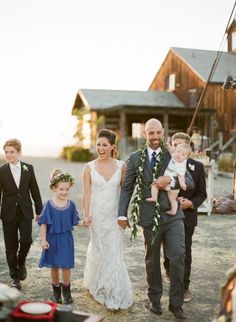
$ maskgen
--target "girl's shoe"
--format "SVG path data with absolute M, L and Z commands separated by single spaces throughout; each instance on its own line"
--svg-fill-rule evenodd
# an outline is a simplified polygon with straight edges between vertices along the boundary
M 62 284 L 62 289 L 64 300 L 64 304 L 69 304 L 73 303 L 73 300 L 71 296 L 70 284 L 68 285 L 66 285 Z
M 61 290 L 61 284 L 58 285 L 60 286 L 56 286 L 52 284 L 53 291 L 53 295 L 52 300 L 53 301 L 57 303 L 62 303 Z

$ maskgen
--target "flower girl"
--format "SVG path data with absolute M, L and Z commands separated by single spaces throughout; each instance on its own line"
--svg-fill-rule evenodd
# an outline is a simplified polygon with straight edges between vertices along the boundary
M 70 174 L 65 172 L 60 169 L 55 169 L 52 173 L 50 179 L 50 188 L 54 193 L 54 197 L 45 203 L 38 223 L 41 227 L 41 242 L 42 252 L 38 267 L 47 267 L 51 269 L 51 280 L 53 291 L 53 296 L 52 300 L 58 303 L 62 303 L 61 290 L 63 294 L 65 304 L 69 304 L 73 302 L 71 295 L 70 286 L 71 270 L 74 266 L 74 242 L 72 232 L 74 225 L 78 225 L 80 219 L 79 218 L 74 202 L 68 199 L 69 190 L 74 183 L 74 179 Z M 63 283 L 60 283 L 59 274 L 61 268 Z

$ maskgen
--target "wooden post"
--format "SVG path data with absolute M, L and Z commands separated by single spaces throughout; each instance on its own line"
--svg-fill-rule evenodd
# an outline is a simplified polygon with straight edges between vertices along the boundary
M 210 116 L 210 121 L 209 136 L 209 143 L 210 145 L 214 143 L 214 117 L 212 116 Z
M 169 128 L 169 118 L 167 113 L 165 113 L 163 119 L 163 123 L 165 138 L 167 140 Z
M 120 128 L 120 132 L 121 138 L 127 137 L 126 136 L 126 115 L 125 111 L 121 110 L 120 113 L 120 120 L 119 124 Z
M 233 164 L 234 177 L 233 186 L 233 196 L 235 200 L 236 198 L 236 157 Z
M 223 143 L 223 133 L 222 132 L 218 132 L 219 144 L 219 149 L 220 153 L 224 152 L 222 151 Z
M 97 113 L 93 111 L 91 113 L 91 126 L 90 124 L 91 132 L 91 137 L 90 148 L 93 147 L 95 147 L 96 140 L 96 136 L 98 132 L 97 121 Z
M 231 144 L 232 148 L 232 152 L 235 157 L 236 155 L 236 135 L 235 131 L 231 131 L 231 134 L 234 139 L 232 145 Z
M 121 110 L 120 113 L 120 120 L 119 124 L 120 128 L 120 152 L 119 150 L 122 159 L 125 159 L 126 157 L 127 146 L 126 139 L 127 132 L 126 129 L 127 128 L 126 121 L 126 115 L 125 111 Z

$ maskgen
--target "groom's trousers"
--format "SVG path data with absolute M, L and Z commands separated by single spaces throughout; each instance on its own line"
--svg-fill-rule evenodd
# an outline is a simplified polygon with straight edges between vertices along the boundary
M 145 259 L 148 289 L 148 295 L 150 302 L 160 302 L 162 295 L 162 280 L 160 258 L 161 243 L 163 239 L 163 235 L 165 235 L 164 239 L 166 255 L 169 260 L 170 268 L 170 280 L 169 303 L 174 306 L 183 306 L 183 296 L 184 288 L 183 286 L 184 270 L 185 244 L 184 227 L 183 219 L 176 219 L 160 225 L 160 229 L 159 234 L 153 245 L 151 243 L 153 234 L 152 230 L 152 226 L 144 227 L 143 229 L 146 251 L 146 255 Z

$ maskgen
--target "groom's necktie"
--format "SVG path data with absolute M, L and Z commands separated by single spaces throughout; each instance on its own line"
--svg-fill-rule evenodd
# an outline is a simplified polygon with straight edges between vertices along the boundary
M 154 168 L 157 162 L 156 156 L 157 156 L 156 152 L 154 151 L 152 154 L 151 160 L 151 164 L 152 168 Z

